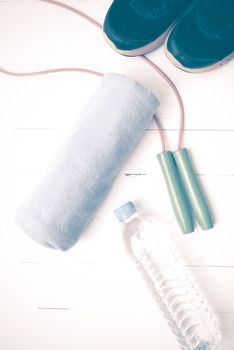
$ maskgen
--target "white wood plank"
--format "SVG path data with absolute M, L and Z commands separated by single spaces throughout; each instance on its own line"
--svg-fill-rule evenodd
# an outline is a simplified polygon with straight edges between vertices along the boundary
M 8 272 L 2 290 L 3 311 L 0 318 L 4 331 L 1 338 L 6 350 L 14 349 L 16 342 L 28 350 L 40 337 L 40 345 L 48 349 L 62 349 L 67 340 L 71 349 L 76 346 L 91 350 L 98 346 L 106 349 L 111 346 L 115 349 L 126 347 L 140 349 L 146 347 L 152 349 L 159 344 L 167 349 L 171 347 L 175 350 L 179 348 L 149 292 L 134 267 L 125 261 L 124 265 L 118 265 L 106 264 L 90 266 L 72 265 L 43 265 L 29 264 L 8 266 Z M 212 274 L 212 270 L 206 268 L 195 272 L 202 280 L 201 286 L 206 287 L 206 295 L 215 310 L 225 336 L 222 344 L 218 349 L 231 350 L 233 336 L 232 325 L 234 313 L 230 306 L 232 300 L 233 290 L 222 288 L 226 283 L 226 278 L 233 281 L 233 271 L 228 270 L 217 270 Z M 18 293 L 8 293 L 11 288 L 16 289 Z M 12 329 L 15 330 L 13 339 L 9 336 Z M 28 328 L 28 337 L 22 337 L 26 332 Z M 91 331 L 93 337 L 87 337 Z M 23 312 L 24 317 L 18 322 Z
M 179 350 L 178 345 L 162 317 L 137 271 L 124 254 L 119 226 L 113 215 L 113 210 L 127 200 L 134 200 L 142 211 L 165 223 L 165 228 L 170 234 L 185 264 L 189 266 L 197 282 L 216 313 L 221 325 L 223 340 L 218 350 L 233 350 L 234 300 L 234 275 L 232 201 L 234 194 L 234 166 L 232 160 L 232 149 L 234 145 L 233 92 L 234 61 L 215 71 L 206 74 L 190 75 L 176 69 L 166 58 L 162 48 L 148 55 L 171 76 L 182 94 L 186 112 L 185 144 L 189 147 L 200 179 L 204 186 L 215 217 L 216 224 L 215 229 L 202 233 L 198 228 L 194 234 L 183 236 L 179 231 L 172 212 L 156 156 L 160 149 L 159 138 L 152 125 L 119 175 L 106 200 L 76 246 L 67 253 L 63 253 L 41 247 L 26 236 L 13 220 L 14 212 L 21 201 L 42 178 L 43 173 L 72 127 L 99 82 L 98 78 L 69 74 L 19 79 L 0 75 L 1 102 L 0 107 L 0 155 L 2 168 L 0 190 L 0 209 L 3 214 L 0 223 L 0 249 L 1 303 L 0 323 L 3 331 L 0 336 L 0 347 L 5 350 L 25 349 L 63 350 L 69 346 L 69 350 L 80 348 L 84 350 L 109 349 L 148 349 Z M 129 75 L 154 91 L 161 103 L 158 114 L 170 140 L 171 148 L 176 144 L 178 121 L 178 107 L 175 98 L 166 83 L 148 67 L 137 58 L 130 59 L 116 54 L 106 45 L 99 31 L 73 14 L 56 7 L 36 1 L 11 1 L 0 1 L 0 38 L 1 66 L 18 71 L 25 71 L 66 66 L 84 66 L 105 72 L 114 71 Z M 73 4 L 102 22 L 111 0 L 67 0 L 66 3 Z
M 161 78 L 142 62 L 140 64 L 138 58 L 127 58 L 116 54 L 105 44 L 100 31 L 74 14 L 68 13 L 62 9 L 48 4 L 32 1 L 24 3 L 24 8 L 21 2 L 1 3 L 2 19 L 0 26 L 1 51 L 1 63 L 4 67 L 21 71 L 46 68 L 54 66 L 84 66 L 100 70 L 105 72 L 115 70 L 118 66 L 118 71 L 133 77 L 152 89 L 159 98 L 162 105 L 159 110 L 165 128 L 177 128 L 179 113 L 175 98 L 167 85 Z M 206 74 L 206 80 L 203 75 L 189 75 L 172 66 L 160 48 L 148 56 L 153 60 L 171 76 L 182 92 L 186 111 L 186 129 L 221 129 L 225 130 L 234 129 L 234 122 L 232 116 L 234 109 L 232 101 L 233 91 L 234 65 L 233 61 L 218 70 Z M 90 2 L 73 2 L 83 10 L 84 6 L 90 14 L 102 21 L 100 14 L 105 13 L 103 3 L 97 6 Z M 37 85 L 44 78 L 34 78 Z M 8 26 L 9 19 L 14 22 L 14 26 Z M 64 90 L 64 99 L 68 90 Z M 58 79 L 62 82 L 62 75 Z M 106 2 L 105 9 L 109 7 Z M 4 40 L 6 35 L 9 40 Z M 143 68 L 138 69 L 139 65 Z M 33 95 L 33 89 L 30 95 Z

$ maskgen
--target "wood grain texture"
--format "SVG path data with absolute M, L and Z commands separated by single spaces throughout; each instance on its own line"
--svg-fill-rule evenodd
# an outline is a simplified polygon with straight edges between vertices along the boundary
M 48 250 L 31 241 L 15 224 L 13 218 L 17 206 L 39 181 L 91 95 L 99 84 L 99 78 L 68 73 L 28 78 L 17 78 L 0 75 L 0 152 L 1 162 L 0 207 L 2 215 L 0 226 L 0 273 L 1 279 L 0 348 L 6 350 L 76 350 L 119 349 L 138 350 L 147 349 L 180 350 L 175 340 L 138 273 L 124 254 L 118 224 L 113 216 L 113 210 L 126 201 L 134 200 L 143 211 L 164 222 L 184 262 L 190 269 L 218 317 L 223 335 L 223 342 L 217 350 L 234 350 L 234 344 L 234 257 L 233 253 L 234 239 L 233 205 L 234 191 L 234 161 L 232 156 L 234 145 L 234 106 L 233 101 L 234 61 L 210 73 L 193 75 L 182 72 L 171 65 L 161 48 L 148 56 L 170 75 L 181 92 L 185 105 L 186 116 L 185 145 L 189 148 L 200 180 L 204 187 L 214 215 L 216 225 L 212 231 L 202 232 L 197 228 L 194 234 L 183 236 L 177 227 L 171 208 L 156 156 L 160 149 L 159 137 L 154 125 L 149 128 L 132 156 L 121 171 L 108 196 L 78 244 L 67 253 Z M 178 108 L 175 98 L 166 83 L 155 73 L 136 58 L 131 59 L 117 55 L 106 45 L 100 32 L 76 16 L 61 9 L 36 1 L 0 1 L 0 66 L 17 71 L 24 71 L 69 66 L 82 66 L 106 72 L 113 71 L 129 75 L 154 91 L 161 103 L 158 113 L 168 138 L 170 148 L 175 146 L 178 133 Z M 102 22 L 111 0 L 69 0 L 67 4 L 73 4 Z

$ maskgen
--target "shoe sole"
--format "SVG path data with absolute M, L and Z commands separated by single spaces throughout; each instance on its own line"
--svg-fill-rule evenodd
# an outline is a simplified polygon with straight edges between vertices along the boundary
M 232 58 L 234 58 L 234 52 L 227 56 L 222 60 L 212 65 L 202 68 L 189 68 L 185 66 L 182 65 L 171 53 L 167 48 L 167 44 L 170 34 L 171 33 L 169 33 L 166 38 L 164 45 L 164 51 L 167 57 L 170 61 L 174 65 L 181 70 L 182 70 L 189 73 L 201 73 L 208 72 L 214 70 L 219 67 L 224 65 L 230 61 L 231 61 Z
M 161 34 L 158 38 L 146 45 L 137 49 L 129 50 L 124 50 L 118 49 L 115 45 L 108 37 L 105 32 L 103 32 L 103 36 L 108 45 L 118 53 L 126 56 L 130 56 L 131 57 L 144 55 L 156 49 L 162 45 L 165 39 L 171 31 L 173 28 L 176 22 L 175 20 L 167 29 L 164 33 Z

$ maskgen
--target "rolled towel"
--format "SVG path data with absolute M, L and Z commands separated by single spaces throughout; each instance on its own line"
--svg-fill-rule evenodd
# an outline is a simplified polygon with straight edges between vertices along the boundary
M 81 120 L 75 125 L 71 134 L 59 151 L 56 158 L 49 167 L 41 182 L 34 191 L 22 204 L 19 208 L 16 215 L 16 221 L 34 240 L 47 247 L 59 249 L 65 251 L 72 247 L 78 240 L 81 233 L 86 227 L 94 215 L 96 210 L 103 201 L 119 171 L 134 149 L 144 132 L 151 122 L 159 102 L 152 93 L 134 80 L 125 76 L 114 73 L 104 74 L 101 84 L 90 100 L 81 116 Z

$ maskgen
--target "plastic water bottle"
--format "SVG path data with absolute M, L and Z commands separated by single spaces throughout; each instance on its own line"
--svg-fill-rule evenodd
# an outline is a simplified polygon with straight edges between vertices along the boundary
M 156 300 L 173 332 L 176 336 L 183 350 L 214 350 L 222 338 L 219 329 L 216 319 L 191 277 L 189 269 L 183 266 L 182 262 L 177 255 L 169 237 L 163 229 L 156 223 L 148 219 L 139 217 L 136 209 L 132 202 L 129 202 L 115 210 L 115 215 L 122 224 L 124 244 L 128 252 L 134 260 L 147 282 Z

